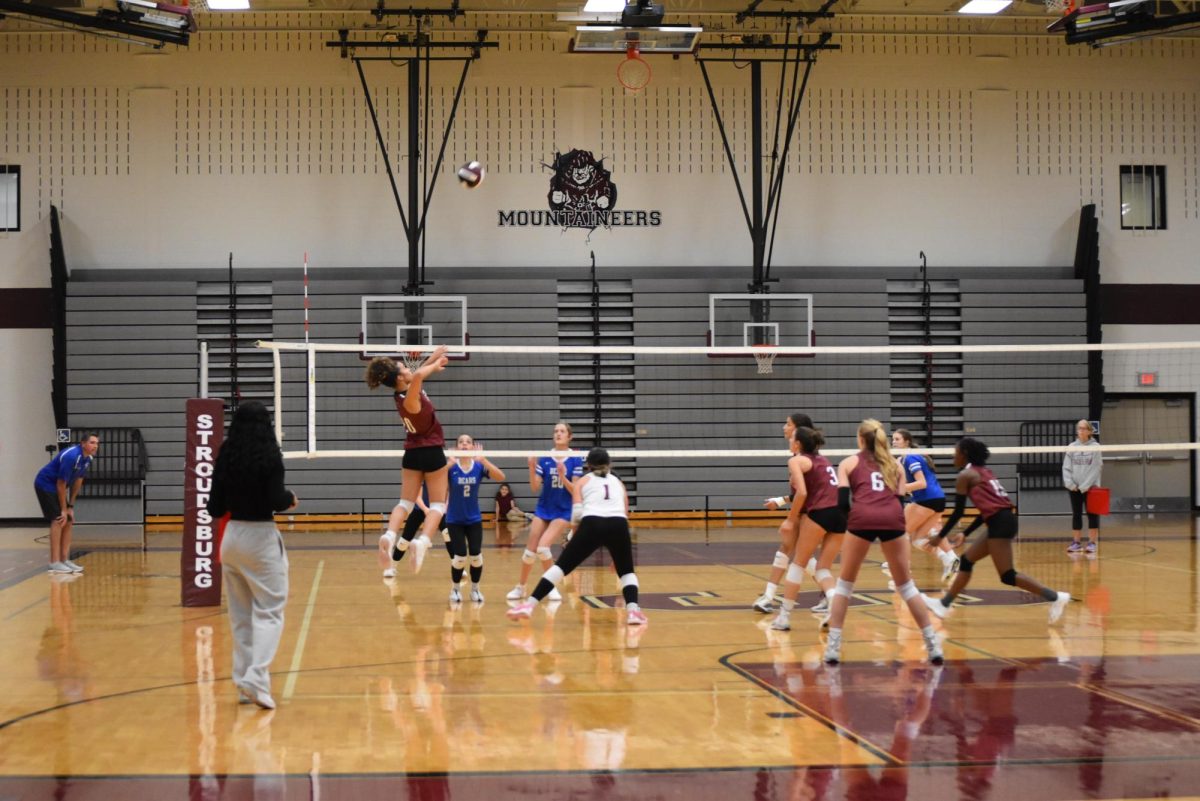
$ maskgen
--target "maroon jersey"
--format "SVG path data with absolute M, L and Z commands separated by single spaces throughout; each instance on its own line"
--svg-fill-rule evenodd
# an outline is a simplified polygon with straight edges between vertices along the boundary
M 861 450 L 857 455 L 858 463 L 849 475 L 852 503 L 847 526 L 850 531 L 904 531 L 905 521 L 900 498 L 896 491 L 887 487 L 882 473 L 872 454 Z
M 407 433 L 405 443 L 405 449 L 436 446 L 444 446 L 444 436 L 442 428 L 436 417 L 436 409 L 422 389 L 420 396 L 420 409 L 415 415 L 408 412 L 403 405 L 405 397 L 401 392 L 394 393 L 394 401 Z
M 980 476 L 980 482 L 970 489 L 968 494 L 972 502 L 982 517 L 986 520 L 1001 510 L 1011 509 L 1012 504 L 1005 490 L 990 470 L 984 467 L 968 465 L 966 469 L 972 469 Z
M 827 458 L 819 454 L 807 455 L 811 462 L 811 469 L 803 475 L 807 494 L 804 507 L 804 511 L 823 509 L 837 506 L 838 500 L 837 495 L 838 483 L 836 470 L 831 464 Z

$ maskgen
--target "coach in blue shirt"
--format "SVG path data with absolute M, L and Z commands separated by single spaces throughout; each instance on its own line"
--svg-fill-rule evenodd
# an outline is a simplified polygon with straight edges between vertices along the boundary
M 83 484 L 83 479 L 99 447 L 99 437 L 94 434 L 86 434 L 78 444 L 58 452 L 47 465 L 39 471 L 35 479 L 34 486 L 44 517 L 50 524 L 50 563 L 48 570 L 52 573 L 81 573 L 83 568 L 70 560 L 71 533 L 74 520 L 74 503 Z

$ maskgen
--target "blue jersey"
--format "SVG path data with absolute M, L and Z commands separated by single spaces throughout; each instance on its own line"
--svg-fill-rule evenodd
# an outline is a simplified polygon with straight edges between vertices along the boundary
M 78 444 L 58 452 L 38 473 L 35 479 L 35 487 L 49 493 L 57 493 L 57 480 L 62 480 L 68 488 L 78 479 L 84 476 L 92 462 L 92 457 L 84 456 L 82 446 Z
M 481 463 L 472 462 L 471 467 L 464 471 L 456 458 L 449 468 L 448 478 L 449 484 L 449 501 L 445 520 L 447 524 L 462 525 L 477 523 L 483 521 L 478 501 L 478 492 L 486 469 Z
M 915 480 L 915 473 L 919 472 L 923 474 L 927 486 L 923 489 L 912 492 L 912 497 L 915 502 L 945 498 L 945 493 L 941 487 L 936 474 L 927 458 L 919 454 L 911 453 L 903 457 L 903 464 L 906 482 L 911 482 Z
M 535 511 L 535 516 L 548 521 L 559 519 L 569 520 L 571 515 L 572 497 L 570 490 L 563 485 L 558 473 L 558 464 L 554 457 L 540 457 L 537 463 L 537 472 L 542 481 L 542 487 Z M 567 478 L 572 481 L 583 475 L 585 459 L 579 456 L 571 456 L 564 459 L 564 465 Z

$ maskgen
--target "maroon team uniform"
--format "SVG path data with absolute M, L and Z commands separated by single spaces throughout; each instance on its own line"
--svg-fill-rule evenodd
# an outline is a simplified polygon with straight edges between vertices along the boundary
M 1012 506 L 1010 499 L 1000 483 L 987 467 L 969 465 L 965 468 L 974 470 L 980 477 L 980 482 L 970 489 L 968 494 L 971 501 L 985 521 L 1002 511 L 1010 510 Z
M 849 477 L 852 499 L 852 505 L 848 521 L 848 529 L 855 533 L 873 531 L 905 532 L 905 522 L 900 497 L 895 490 L 888 488 L 883 482 L 882 472 L 871 453 L 865 450 L 858 453 L 858 462 Z M 872 480 L 873 474 L 878 475 L 878 479 Z
M 819 454 L 807 455 L 812 464 L 810 470 L 803 475 L 807 492 L 804 511 L 818 510 L 837 506 L 837 477 L 836 472 L 827 458 Z
M 415 414 L 409 413 L 404 407 L 405 394 L 398 392 L 394 393 L 394 401 L 398 412 L 403 420 L 406 431 L 405 450 L 432 446 L 443 447 L 445 442 L 442 428 L 436 417 L 436 410 L 423 389 L 420 395 L 420 410 Z

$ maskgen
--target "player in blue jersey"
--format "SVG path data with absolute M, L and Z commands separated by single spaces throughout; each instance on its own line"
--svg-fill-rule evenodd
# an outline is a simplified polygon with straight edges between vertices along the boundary
M 573 482 L 584 474 L 584 457 L 570 452 L 572 430 L 568 423 L 561 421 L 554 426 L 554 452 L 562 451 L 562 456 L 531 457 L 528 461 L 531 488 L 539 497 L 530 528 L 530 538 L 522 557 L 522 564 L 519 583 L 505 597 L 510 600 L 523 601 L 526 597 L 526 587 L 533 564 L 540 560 L 544 571 L 553 566 L 553 558 L 550 546 L 566 532 L 570 525 Z M 562 599 L 556 588 L 548 597 L 551 601 Z
M 474 458 L 460 458 L 449 461 L 449 496 L 446 520 L 450 536 L 452 586 L 449 597 L 451 604 L 462 602 L 460 584 L 469 562 L 472 587 L 470 596 L 473 603 L 482 603 L 484 599 L 480 587 L 483 566 L 482 545 L 482 516 L 479 506 L 480 485 L 484 476 L 496 481 L 505 481 L 505 473 L 481 455 Z M 460 434 L 456 441 L 456 450 L 467 451 L 482 449 L 469 434 Z
M 945 492 L 941 487 L 932 463 L 927 457 L 914 451 L 915 446 L 911 432 L 901 428 L 892 433 L 892 446 L 898 449 L 909 449 L 910 452 L 899 458 L 904 471 L 906 485 L 911 494 L 912 502 L 905 506 L 906 531 L 914 545 L 937 555 L 943 566 L 942 580 L 946 581 L 958 570 L 959 559 L 946 538 L 939 539 L 936 547 L 928 544 L 931 535 L 941 530 L 943 513 L 946 505 Z

